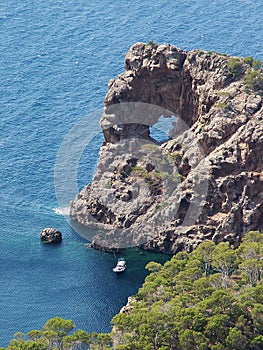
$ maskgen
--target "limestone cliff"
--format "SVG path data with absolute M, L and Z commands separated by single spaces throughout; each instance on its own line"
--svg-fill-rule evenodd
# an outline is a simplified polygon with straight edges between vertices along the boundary
M 94 248 L 109 250 L 136 245 L 148 249 L 170 253 L 185 249 L 190 250 L 207 238 L 216 242 L 225 241 L 238 245 L 242 236 L 249 230 L 263 230 L 263 78 L 261 62 L 221 54 L 195 50 L 187 52 L 168 44 L 162 45 L 137 43 L 131 47 L 125 58 L 125 71 L 109 83 L 109 90 L 105 98 L 105 107 L 101 122 L 105 140 L 101 148 L 97 171 L 92 182 L 79 193 L 71 204 L 72 224 L 76 223 L 89 238 L 90 227 L 98 233 L 92 239 Z M 152 125 L 157 125 L 160 116 L 166 118 L 177 117 L 167 139 L 161 144 L 155 141 L 151 133 Z

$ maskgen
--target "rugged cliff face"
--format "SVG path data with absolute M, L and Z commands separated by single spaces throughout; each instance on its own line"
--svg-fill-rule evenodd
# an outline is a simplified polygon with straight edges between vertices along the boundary
M 109 90 L 105 98 L 105 109 L 101 121 L 105 141 L 101 149 L 97 172 L 92 182 L 79 193 L 71 204 L 71 219 L 87 238 L 91 237 L 95 248 L 111 250 L 135 245 L 171 254 L 183 249 L 190 250 L 207 238 L 217 242 L 226 240 L 237 246 L 242 236 L 249 230 L 263 230 L 263 110 L 262 103 L 263 79 L 261 63 L 249 58 L 245 59 L 197 50 L 187 52 L 173 46 L 137 43 L 128 52 L 125 59 L 125 71 L 109 83 Z M 158 121 L 161 116 L 165 118 L 177 117 L 168 138 L 160 144 L 151 135 L 152 125 L 158 126 Z

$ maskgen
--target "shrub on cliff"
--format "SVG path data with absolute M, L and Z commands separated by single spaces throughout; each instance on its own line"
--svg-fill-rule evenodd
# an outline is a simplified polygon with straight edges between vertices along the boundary
M 263 74 L 262 67 L 263 69 L 263 64 L 260 60 L 256 60 L 252 57 L 249 56 L 244 59 L 244 62 L 250 66 L 247 70 L 245 78 L 246 92 L 249 93 L 252 91 L 257 92 L 261 90 L 263 90 Z
M 248 92 L 252 91 L 256 92 L 262 90 L 263 90 L 263 73 L 258 69 L 252 69 L 254 70 L 250 70 L 246 75 L 245 80 L 246 87 Z
M 227 66 L 230 73 L 234 78 L 239 78 L 243 70 L 243 66 L 241 62 L 238 58 L 232 57 L 228 60 L 228 62 Z

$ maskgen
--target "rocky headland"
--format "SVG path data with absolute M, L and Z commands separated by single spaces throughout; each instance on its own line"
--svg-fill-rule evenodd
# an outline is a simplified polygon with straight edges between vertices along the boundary
M 203 240 L 211 240 L 215 242 L 228 241 L 235 246 L 239 245 L 241 239 L 248 230 L 263 230 L 263 82 L 262 63 L 252 58 L 233 57 L 220 53 L 195 50 L 187 52 L 168 44 L 164 45 L 137 43 L 130 48 L 125 58 L 125 71 L 109 83 L 109 90 L 105 98 L 105 106 L 101 124 L 105 140 L 100 150 L 98 165 L 93 181 L 82 190 L 71 203 L 71 223 L 85 232 L 96 229 L 97 234 L 92 236 L 92 244 L 94 248 L 110 251 L 132 246 L 168 253 L 175 253 L 184 249 L 191 251 Z M 151 127 L 157 124 L 160 116 L 166 118 L 177 117 L 166 140 L 159 144 L 151 133 Z

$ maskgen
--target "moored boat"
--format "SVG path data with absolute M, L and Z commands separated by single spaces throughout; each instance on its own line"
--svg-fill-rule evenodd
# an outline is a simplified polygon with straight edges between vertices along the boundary
M 126 269 L 126 262 L 124 258 L 119 258 L 116 266 L 112 269 L 114 273 L 115 272 L 117 273 L 124 272 Z

